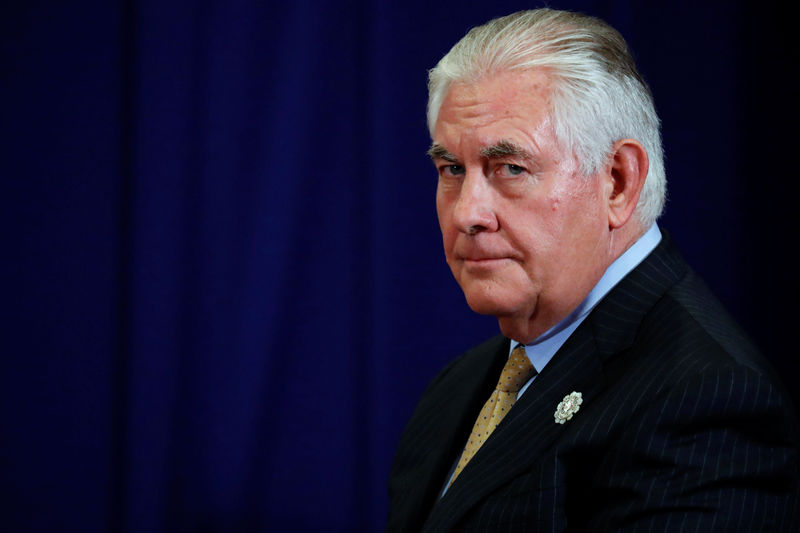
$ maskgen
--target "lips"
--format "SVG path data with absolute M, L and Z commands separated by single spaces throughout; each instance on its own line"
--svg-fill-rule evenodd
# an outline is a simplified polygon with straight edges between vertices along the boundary
M 505 256 L 465 256 L 460 258 L 465 261 L 478 263 L 483 262 L 496 261 L 500 260 L 511 259 Z
M 487 266 L 506 261 L 520 260 L 522 256 L 505 242 L 497 242 L 491 243 L 487 242 L 483 245 L 473 239 L 456 242 L 451 257 L 466 264 L 478 266 L 483 265 Z M 497 246 L 490 246 L 490 244 L 497 244 Z
M 464 248 L 455 250 L 454 256 L 462 261 L 477 262 L 493 261 L 511 259 L 516 255 L 513 253 L 496 250 L 492 250 L 478 249 L 475 247 L 468 248 Z
M 493 250 L 477 249 L 473 247 L 472 249 L 467 249 L 455 250 L 454 256 L 458 259 L 467 262 L 476 263 L 480 263 L 514 259 L 513 258 L 515 254 L 511 253 L 505 253 L 498 250 Z
M 512 260 L 508 257 L 504 256 L 469 256 L 461 258 L 462 263 L 468 270 L 493 270 L 501 267 L 508 262 Z

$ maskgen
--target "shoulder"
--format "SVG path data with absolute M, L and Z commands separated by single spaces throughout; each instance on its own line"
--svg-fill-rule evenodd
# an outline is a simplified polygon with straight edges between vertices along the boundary
M 644 386 L 641 392 L 647 403 L 670 404 L 670 409 L 660 408 L 678 417 L 687 408 L 691 413 L 723 416 L 722 410 L 741 413 L 743 420 L 748 413 L 761 412 L 764 417 L 782 416 L 785 422 L 780 427 L 794 430 L 795 413 L 788 392 L 770 364 L 703 282 L 691 269 L 687 269 L 682 277 L 662 295 L 642 318 L 630 347 L 620 354 L 619 368 L 630 371 L 625 388 L 630 391 Z
M 488 339 L 465 352 L 448 363 L 429 383 L 418 401 L 410 421 L 410 425 L 421 417 L 427 417 L 429 413 L 441 409 L 444 404 L 448 404 L 455 398 L 477 393 L 482 387 L 487 376 L 498 374 L 502 368 L 508 348 L 508 339 L 499 335 Z
M 639 348 L 644 364 L 667 364 L 663 370 L 668 371 L 673 378 L 692 379 L 698 376 L 726 374 L 747 381 L 746 376 L 759 379 L 771 384 L 783 393 L 783 384 L 768 361 L 694 271 L 688 269 L 683 277 L 679 280 L 655 303 L 650 311 L 643 317 L 634 342 L 634 349 Z
M 615 408 L 612 419 L 622 420 L 610 433 L 613 443 L 595 473 L 618 491 L 627 492 L 636 497 L 620 498 L 600 512 L 604 526 L 599 530 L 620 528 L 635 515 L 641 519 L 630 523 L 659 530 L 680 529 L 690 523 L 727 531 L 761 530 L 768 525 L 778 531 L 789 531 L 797 518 L 798 474 L 798 423 L 790 397 L 772 367 L 696 275 L 689 269 L 655 304 L 639 324 L 634 341 L 615 363 L 619 365 L 617 386 L 608 391 Z M 678 515 L 664 512 L 665 508 L 696 509 Z
M 504 358 L 499 358 L 498 354 L 506 354 L 510 341 L 502 335 L 497 335 L 486 340 L 468 350 L 454 359 L 443 368 L 426 388 L 425 395 L 445 383 L 459 381 L 462 374 L 472 374 L 476 372 L 482 372 L 491 367 L 496 365 L 498 359 L 501 359 L 501 369 Z

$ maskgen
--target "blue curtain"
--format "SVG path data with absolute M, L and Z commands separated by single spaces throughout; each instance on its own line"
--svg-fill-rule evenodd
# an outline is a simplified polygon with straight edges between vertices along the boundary
M 387 509 L 386 480 L 396 441 L 425 385 L 449 359 L 498 330 L 494 319 L 471 314 L 444 262 L 434 207 L 436 176 L 425 155 L 429 141 L 425 126 L 426 72 L 472 25 L 531 5 L 509 0 L 483 3 L 361 0 L 304 2 L 122 0 L 117 3 L 83 0 L 76 2 L 20 2 L 0 8 L 0 177 L 2 181 L 2 333 L 0 343 L 0 522 L 6 531 L 380 531 Z M 792 385 L 798 370 L 790 332 L 795 324 L 796 275 L 785 253 L 796 227 L 786 155 L 793 153 L 785 108 L 797 95 L 779 76 L 789 63 L 788 24 L 777 14 L 746 10 L 744 2 L 642 4 L 606 1 L 549 2 L 604 17 L 624 33 L 652 87 L 663 124 L 671 196 L 662 225 Z

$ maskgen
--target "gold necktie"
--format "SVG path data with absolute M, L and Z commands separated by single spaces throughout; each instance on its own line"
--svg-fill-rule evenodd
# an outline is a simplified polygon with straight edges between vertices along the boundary
M 524 345 L 519 344 L 512 351 L 493 393 L 484 405 L 473 427 L 471 434 L 451 479 L 452 483 L 508 412 L 515 402 L 519 391 L 525 383 L 537 373 L 526 355 Z

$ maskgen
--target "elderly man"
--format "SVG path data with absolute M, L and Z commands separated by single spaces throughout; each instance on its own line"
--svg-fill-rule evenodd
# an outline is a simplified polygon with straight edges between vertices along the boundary
M 600 20 L 577 14 L 543 9 L 506 16 L 470 31 L 430 72 L 428 122 L 433 141 L 430 153 L 439 175 L 436 203 L 447 261 L 472 310 L 496 316 L 502 333 L 456 359 L 428 387 L 403 435 L 391 470 L 389 531 L 797 531 L 797 428 L 787 397 L 765 363 L 655 223 L 664 204 L 665 180 L 658 121 L 648 87 L 640 76 L 620 34 Z

